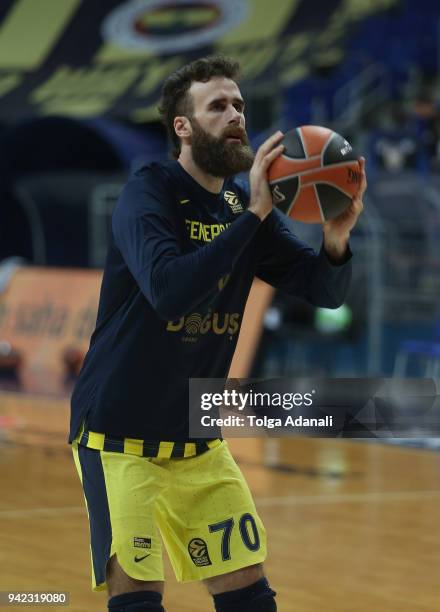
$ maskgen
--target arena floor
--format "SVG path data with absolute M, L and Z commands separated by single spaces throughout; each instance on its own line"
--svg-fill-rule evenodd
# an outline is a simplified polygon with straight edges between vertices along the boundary
M 230 445 L 253 491 L 259 511 L 267 527 L 269 543 L 267 574 L 278 595 L 278 609 L 283 612 L 433 612 L 440 609 L 440 454 L 431 450 L 340 440 L 308 439 L 286 440 L 264 439 L 234 439 Z M 88 527 L 82 492 L 68 446 L 59 430 L 47 437 L 38 432 L 18 436 L 4 435 L 0 448 L 0 590 L 60 590 L 70 592 L 69 611 L 80 612 L 106 609 L 106 595 L 90 591 Z M 212 609 L 209 596 L 200 584 L 178 585 L 166 560 L 167 580 L 164 602 L 168 612 L 207 612 Z M 67 609 L 59 606 L 39 606 L 40 610 Z

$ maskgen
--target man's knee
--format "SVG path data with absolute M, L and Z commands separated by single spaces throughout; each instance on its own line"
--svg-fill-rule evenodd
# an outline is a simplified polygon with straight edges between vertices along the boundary
M 250 585 L 233 591 L 229 591 L 217 594 L 213 596 L 215 608 L 216 612 L 276 612 L 277 608 L 276 603 L 274 598 L 276 594 L 270 587 L 267 579 L 264 577 Z
M 252 584 L 264 576 L 263 564 L 255 564 L 241 569 L 204 580 L 210 594 L 213 595 L 227 591 L 231 591 L 248 586 Z
M 213 597 L 215 608 L 217 612 L 276 612 L 277 608 L 276 603 L 274 598 L 276 594 L 270 587 L 268 582 L 265 577 L 262 565 L 255 565 L 241 570 L 206 580 L 207 585 L 210 592 Z
M 109 561 L 107 565 L 106 579 L 107 583 L 109 597 L 108 606 L 108 610 L 112 612 L 143 612 L 144 610 L 150 612 L 165 612 L 161 604 L 164 587 L 164 583 L 160 581 L 142 581 L 134 579 L 126 574 L 119 564 L 115 554 Z

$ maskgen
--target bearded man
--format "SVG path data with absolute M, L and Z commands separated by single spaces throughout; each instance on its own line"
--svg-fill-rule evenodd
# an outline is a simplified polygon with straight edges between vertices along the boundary
M 293 235 L 286 217 L 274 208 L 267 180 L 267 168 L 283 151 L 281 131 L 274 134 L 261 145 L 254 157 L 245 130 L 244 102 L 237 82 L 239 67 L 235 60 L 214 56 L 197 60 L 173 73 L 164 84 L 160 111 L 174 147 L 174 160 L 152 163 L 135 173 L 125 187 L 113 214 L 111 238 L 102 284 L 96 328 L 73 395 L 70 438 L 87 505 L 90 525 L 94 590 L 108 589 L 110 611 L 161 611 L 164 582 L 161 547 L 164 542 L 178 581 L 202 580 L 208 588 L 217 612 L 274 612 L 277 606 L 262 565 L 266 557 L 266 534 L 247 485 L 224 440 L 189 438 L 188 383 L 190 378 L 226 378 L 231 363 L 248 294 L 255 276 L 321 307 L 336 308 L 344 301 L 350 278 L 349 234 L 361 211 L 365 178 L 348 212 L 323 226 L 323 246 L 318 254 Z M 249 184 L 233 175 L 250 170 Z

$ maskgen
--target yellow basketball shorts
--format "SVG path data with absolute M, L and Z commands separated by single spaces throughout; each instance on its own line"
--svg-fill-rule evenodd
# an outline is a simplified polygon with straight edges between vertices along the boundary
M 106 563 L 114 553 L 126 574 L 135 579 L 146 581 L 164 581 L 162 543 L 163 539 L 177 579 L 182 582 L 206 579 L 262 562 L 266 557 L 266 533 L 245 480 L 224 440 L 220 445 L 198 456 L 172 459 L 142 457 L 129 454 L 95 450 L 73 443 L 74 460 L 83 486 L 90 525 L 93 591 L 106 589 Z

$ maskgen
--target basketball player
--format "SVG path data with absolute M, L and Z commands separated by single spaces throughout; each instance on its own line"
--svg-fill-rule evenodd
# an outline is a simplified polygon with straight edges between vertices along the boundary
M 183 67 L 169 77 L 163 88 L 161 112 L 174 146 L 175 160 L 147 165 L 129 180 L 114 211 L 111 238 L 102 285 L 97 323 L 73 396 L 70 439 L 86 499 L 90 525 L 94 590 L 108 589 L 110 611 L 161 611 L 164 586 L 161 543 L 163 539 L 178 581 L 203 580 L 218 612 L 275 612 L 275 594 L 265 577 L 266 535 L 249 490 L 224 441 L 218 439 L 190 440 L 188 434 L 188 379 L 192 377 L 226 378 L 232 358 L 248 293 L 255 276 L 321 307 L 338 307 L 344 299 L 350 279 L 349 235 L 362 209 L 362 195 L 366 185 L 362 162 L 362 186 L 347 212 L 323 226 L 323 246 L 318 254 L 293 235 L 283 214 L 273 208 L 267 180 L 268 165 L 283 151 L 280 131 L 267 139 L 254 156 L 245 131 L 244 103 L 237 82 L 239 64 L 227 58 L 206 57 Z M 234 178 L 235 174 L 250 170 L 250 186 Z

